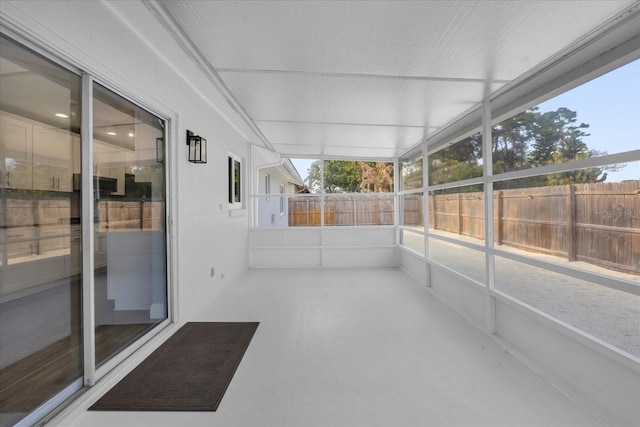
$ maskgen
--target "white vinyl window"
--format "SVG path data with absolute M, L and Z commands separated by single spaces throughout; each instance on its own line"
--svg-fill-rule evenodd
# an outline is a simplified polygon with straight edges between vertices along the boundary
M 285 197 L 281 196 L 280 199 L 280 215 L 284 215 L 285 211 Z M 284 195 L 285 191 L 285 189 L 284 185 L 280 185 L 280 194 L 283 195 Z
M 229 184 L 228 188 L 229 192 L 229 207 L 233 209 L 240 209 L 243 205 L 242 182 L 242 159 L 230 153 L 228 157 L 228 170 Z
M 266 174 L 264 178 L 264 193 L 266 194 L 270 194 L 271 182 L 270 175 L 268 174 Z

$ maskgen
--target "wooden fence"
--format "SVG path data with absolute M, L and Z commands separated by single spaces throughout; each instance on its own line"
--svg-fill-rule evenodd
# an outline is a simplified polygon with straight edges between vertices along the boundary
M 2 202 L 4 206 L 0 209 L 0 224 L 2 228 L 1 239 L 2 263 L 21 257 L 44 254 L 69 248 L 71 237 L 78 237 L 73 235 L 69 219 L 72 212 L 72 205 L 69 199 L 38 200 L 11 199 Z
M 424 199 L 421 193 L 419 194 L 412 194 L 401 196 L 401 209 L 402 223 L 403 225 L 421 228 L 424 227 Z
M 571 261 L 580 260 L 617 270 L 640 275 L 640 181 L 628 181 L 620 183 L 601 183 L 502 190 L 494 192 L 494 216 L 495 244 L 506 245 L 530 251 L 565 257 Z M 480 192 L 471 193 L 439 194 L 430 197 L 430 228 L 484 239 L 484 195 Z
M 18 258 L 49 254 L 59 251 L 68 251 L 71 245 L 71 239 L 81 239 L 80 226 L 72 222 L 71 218 L 79 218 L 80 212 L 69 199 L 6 199 L 6 208 L 0 209 L 0 225 L 4 233 L 2 237 L 2 262 Z M 97 208 L 95 225 L 99 232 L 126 230 L 164 230 L 164 202 L 146 201 L 99 201 Z
M 603 183 L 502 190 L 494 192 L 494 225 L 496 245 L 506 245 L 530 251 L 565 257 L 569 260 L 581 260 L 624 272 L 640 274 L 640 180 L 617 183 Z M 70 201 L 60 200 L 29 201 L 25 200 L 6 200 L 6 215 L 1 218 L 6 231 L 8 258 L 40 254 L 69 247 L 69 240 L 72 236 L 68 218 L 75 215 Z M 429 228 L 484 239 L 484 196 L 482 192 L 438 194 L 429 197 Z M 394 199 L 392 194 L 377 195 L 325 196 L 325 224 L 332 226 L 375 225 L 394 225 Z M 144 230 L 156 230 L 164 228 L 164 206 L 162 202 L 114 201 L 101 201 L 97 208 L 100 220 L 97 225 L 100 231 L 135 229 Z M 289 198 L 289 226 L 320 226 L 320 198 L 315 196 Z M 402 214 L 405 225 L 422 226 L 423 204 L 421 195 L 404 196 Z
M 102 201 L 98 205 L 100 221 L 98 225 L 99 231 L 128 230 L 163 230 L 165 221 L 164 214 L 164 202 L 142 201 Z
M 324 224 L 330 226 L 352 226 L 375 225 L 394 225 L 394 196 L 390 194 L 371 196 L 325 196 Z M 319 226 L 321 214 L 319 197 L 311 196 L 289 198 L 288 208 L 289 216 L 289 226 Z
M 506 245 L 528 251 L 564 257 L 571 261 L 580 260 L 627 273 L 640 274 L 640 180 L 617 183 L 602 183 L 501 190 L 494 192 L 494 228 L 496 245 Z M 438 194 L 429 197 L 429 224 L 431 228 L 484 240 L 484 195 L 481 191 L 468 193 Z M 393 196 L 334 196 L 326 195 L 325 225 L 393 225 Z M 320 197 L 310 197 L 289 199 L 289 226 L 320 226 Z M 403 198 L 401 214 L 405 225 L 422 227 L 423 208 L 422 195 L 408 195 Z

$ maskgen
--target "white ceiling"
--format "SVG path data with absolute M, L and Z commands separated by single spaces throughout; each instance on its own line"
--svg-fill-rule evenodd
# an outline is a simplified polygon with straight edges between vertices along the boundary
M 395 157 L 478 105 L 486 93 L 493 93 L 565 49 L 631 5 L 634 1 L 414 1 L 314 1 L 183 1 L 159 1 L 165 12 L 171 16 L 200 56 L 213 68 L 235 100 L 271 146 L 284 155 L 299 157 L 326 156 L 370 158 L 375 157 Z

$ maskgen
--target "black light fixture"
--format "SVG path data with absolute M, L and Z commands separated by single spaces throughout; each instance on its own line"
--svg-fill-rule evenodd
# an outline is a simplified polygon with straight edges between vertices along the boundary
M 207 163 L 207 143 L 206 139 L 199 136 L 188 130 L 187 131 L 187 145 L 189 146 L 188 161 L 195 163 Z

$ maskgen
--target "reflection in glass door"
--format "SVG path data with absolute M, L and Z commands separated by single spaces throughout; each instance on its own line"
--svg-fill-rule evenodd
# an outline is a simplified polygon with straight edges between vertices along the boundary
M 0 427 L 10 426 L 22 421 L 31 425 L 86 383 L 93 384 L 96 369 L 146 333 L 167 319 L 165 172 L 164 157 L 165 121 L 91 81 L 89 74 L 82 77 L 61 67 L 0 34 L 0 253 Z M 83 123 L 93 123 L 93 138 L 89 138 L 88 126 Z M 93 252 L 83 253 L 83 245 L 95 247 Z M 83 274 L 93 264 L 93 274 Z M 93 206 L 93 219 L 88 214 Z M 92 158 L 94 163 L 81 161 Z
M 167 303 L 165 217 L 165 170 L 163 161 L 164 139 L 164 121 L 94 82 L 93 95 L 93 122 L 94 222 L 95 365 L 99 366 L 158 324 L 167 319 Z
M 13 425 L 47 400 L 76 383 L 79 389 L 83 375 L 81 317 L 82 261 L 81 234 L 81 190 L 74 182 L 80 182 L 80 77 L 54 64 L 4 37 L 0 38 L 0 185 L 0 426 Z

